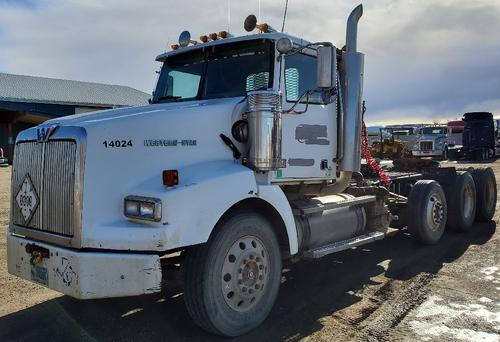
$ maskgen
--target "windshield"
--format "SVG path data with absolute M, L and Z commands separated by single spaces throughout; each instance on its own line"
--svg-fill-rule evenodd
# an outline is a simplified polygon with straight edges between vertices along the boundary
M 438 127 L 426 127 L 421 129 L 421 134 L 427 135 L 431 135 L 446 134 L 446 128 Z
M 229 44 L 225 44 L 202 48 L 169 57 L 163 64 L 157 86 L 153 96 L 153 102 L 167 102 L 245 96 L 247 92 L 254 90 L 272 88 L 272 83 L 274 52 L 272 41 L 265 39 L 246 41 Z

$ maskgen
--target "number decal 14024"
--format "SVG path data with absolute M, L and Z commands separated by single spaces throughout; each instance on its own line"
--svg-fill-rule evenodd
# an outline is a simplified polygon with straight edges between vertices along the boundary
M 110 140 L 108 141 L 107 140 L 103 141 L 104 148 L 113 148 L 128 147 L 132 147 L 133 145 L 131 140 Z

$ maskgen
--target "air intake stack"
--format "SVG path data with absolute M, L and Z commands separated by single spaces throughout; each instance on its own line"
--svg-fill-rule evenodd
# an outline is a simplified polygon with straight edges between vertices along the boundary
M 347 23 L 346 40 L 346 51 L 343 53 L 341 70 L 342 74 L 341 80 L 341 84 L 343 96 L 344 118 L 343 146 L 344 150 L 343 157 L 340 164 L 340 171 L 347 172 L 359 172 L 361 156 L 360 148 L 361 140 L 362 114 L 363 84 L 364 62 L 364 54 L 357 51 L 357 40 L 358 22 L 363 13 L 363 7 L 360 5 L 354 9 L 350 15 Z

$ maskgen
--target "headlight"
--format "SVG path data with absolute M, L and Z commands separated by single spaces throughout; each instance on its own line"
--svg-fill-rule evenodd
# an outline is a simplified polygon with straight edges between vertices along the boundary
M 161 199 L 147 197 L 137 196 L 127 196 L 124 200 L 124 215 L 129 218 L 152 221 L 157 222 L 161 221 L 162 211 Z

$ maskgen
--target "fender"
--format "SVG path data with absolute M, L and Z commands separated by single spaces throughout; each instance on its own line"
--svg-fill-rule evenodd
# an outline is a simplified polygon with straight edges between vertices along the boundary
M 277 210 L 286 226 L 291 255 L 297 253 L 298 249 L 295 223 L 289 202 L 279 186 L 273 185 L 257 185 L 254 172 L 246 167 L 232 161 L 215 161 L 185 168 L 179 171 L 180 177 L 186 177 L 186 185 L 169 192 L 164 201 L 166 205 L 166 216 L 170 223 L 169 215 L 172 215 L 172 224 L 181 226 L 177 233 L 170 236 L 170 242 L 167 238 L 166 244 L 169 249 L 203 243 L 207 241 L 214 227 L 227 210 L 237 203 L 248 198 L 259 198 L 267 202 Z M 171 246 L 173 241 L 178 241 L 176 247 Z M 172 201 L 172 206 L 168 205 Z
M 280 215 L 284 222 L 287 233 L 289 244 L 290 251 L 290 255 L 295 255 L 298 251 L 298 242 L 296 226 L 291 207 L 285 195 L 280 187 L 276 185 L 259 185 L 258 188 L 259 188 L 258 197 L 264 200 L 274 207 Z
M 178 169 L 180 183 L 177 187 L 166 188 L 159 182 L 157 177 L 150 178 L 131 189 L 129 194 L 159 198 L 162 202 L 162 219 L 159 223 L 128 220 L 124 218 L 118 221 L 101 223 L 91 229 L 87 230 L 84 240 L 84 246 L 89 248 L 128 249 L 147 251 L 165 251 L 207 242 L 214 227 L 227 210 L 240 201 L 250 198 L 259 198 L 266 201 L 275 208 L 282 218 L 288 234 L 291 255 L 297 252 L 297 236 L 292 212 L 288 202 L 282 190 L 277 185 L 257 185 L 253 171 L 231 160 L 219 160 L 193 164 Z

